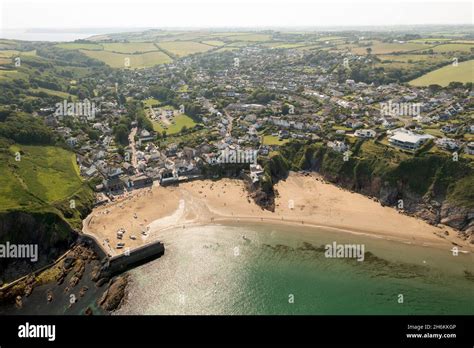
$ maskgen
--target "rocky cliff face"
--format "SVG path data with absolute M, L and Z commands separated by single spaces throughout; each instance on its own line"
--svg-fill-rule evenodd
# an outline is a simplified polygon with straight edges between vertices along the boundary
M 347 178 L 341 178 L 327 177 L 322 173 L 327 180 L 347 189 L 378 199 L 382 205 L 392 206 L 408 214 L 422 219 L 433 225 L 441 224 L 446 225 L 458 230 L 462 236 L 474 243 L 474 209 L 460 206 L 448 201 L 444 196 L 432 197 L 428 195 L 421 196 L 413 192 L 408 188 L 400 183 L 394 185 L 387 182 L 383 182 L 380 177 L 376 177 L 365 185 L 361 185 Z
M 469 201 L 472 196 L 473 181 L 472 168 L 468 163 L 453 162 L 443 157 L 435 156 L 417 157 L 402 161 L 395 165 L 383 159 L 375 158 L 365 159 L 353 158 L 344 163 L 340 154 L 330 153 L 324 147 L 306 147 L 297 144 L 295 149 L 286 154 L 277 155 L 267 162 L 265 168 L 266 175 L 271 178 L 265 181 L 254 194 L 253 199 L 264 209 L 271 210 L 275 194 L 273 187 L 276 182 L 287 175 L 290 169 L 295 171 L 303 169 L 316 172 L 322 175 L 324 179 L 346 189 L 377 199 L 383 205 L 392 206 L 406 214 L 418 217 L 434 225 L 441 224 L 449 226 L 459 231 L 460 235 L 474 243 L 474 208 Z M 447 197 L 462 197 L 462 204 Z
M 44 266 L 50 263 L 66 251 L 78 236 L 71 227 L 58 215 L 54 213 L 35 213 L 19 211 L 0 213 L 0 244 L 6 245 L 7 241 L 10 245 L 30 244 L 37 245 L 38 254 L 36 263 L 29 259 L 23 258 L 0 258 L 0 282 L 7 282 L 27 274 Z

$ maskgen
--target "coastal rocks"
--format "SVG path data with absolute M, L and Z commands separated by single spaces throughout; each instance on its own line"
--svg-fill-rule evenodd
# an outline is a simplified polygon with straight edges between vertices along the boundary
M 22 308 L 23 305 L 21 296 L 18 295 L 15 300 L 15 304 L 17 308 Z
M 125 295 L 125 292 L 128 281 L 128 276 L 119 276 L 111 280 L 108 288 L 100 299 L 99 298 L 98 305 L 102 308 L 107 311 L 112 311 L 118 309 Z
M 390 205 L 394 204 L 397 200 L 398 195 L 399 197 L 399 192 L 397 188 L 391 186 L 387 183 L 385 182 L 380 189 L 379 195 L 379 199 L 381 203 L 386 205 Z
M 270 211 L 273 212 L 275 211 L 275 192 L 268 193 L 264 191 L 260 188 L 258 188 L 254 191 L 250 193 L 250 197 L 254 200 L 254 202 L 262 208 Z
M 109 282 L 109 278 L 101 278 L 96 282 L 96 286 L 98 287 L 101 287 Z
M 82 286 L 79 292 L 79 297 L 83 297 L 89 288 L 87 286 L 83 286 L 83 288 Z
M 66 257 L 63 262 L 63 266 L 64 270 L 69 270 L 73 265 L 75 261 L 75 258 L 70 256 L 68 257 Z
M 441 223 L 465 232 L 467 234 L 471 235 L 473 230 L 474 222 L 474 210 L 463 207 L 460 207 L 448 202 L 442 205 L 440 213 Z
M 76 234 L 66 222 L 57 213 L 41 213 L 17 211 L 0 213 L 0 240 L 7 240 L 13 244 L 34 244 L 38 246 L 38 250 L 37 261 L 13 259 L 8 258 L 0 259 L 0 277 L 4 282 L 9 282 L 19 278 L 41 268 L 52 262 L 69 248 L 70 244 L 76 238 Z
M 432 225 L 435 225 L 439 223 L 439 217 L 437 213 L 436 212 L 426 208 L 422 208 L 414 213 L 413 216 L 420 218 Z
M 48 302 L 52 302 L 53 298 L 53 293 L 51 289 L 50 288 L 47 292 L 47 300 Z
M 97 266 L 94 267 L 91 273 L 91 280 L 95 282 L 96 282 L 100 279 L 101 273 L 101 267 L 97 265 Z

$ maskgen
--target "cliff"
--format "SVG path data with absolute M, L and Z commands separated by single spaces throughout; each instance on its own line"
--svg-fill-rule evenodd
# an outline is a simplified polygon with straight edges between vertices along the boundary
M 52 205 L 46 204 L 32 208 L 21 207 L 0 212 L 0 244 L 20 245 L 22 244 L 37 245 L 37 262 L 24 258 L 0 258 L 0 284 L 11 281 L 39 269 L 52 262 L 62 254 L 68 250 L 77 239 L 78 235 L 76 231 L 80 229 L 83 218 L 91 211 L 94 199 L 93 194 L 89 187 L 85 184 L 78 192 L 66 200 L 58 202 Z M 70 205 L 70 198 L 76 201 L 73 209 Z
M 474 228 L 474 175 L 473 162 L 463 158 L 453 162 L 452 157 L 439 153 L 430 153 L 425 148 L 412 156 L 387 147 L 376 147 L 373 142 L 365 144 L 360 140 L 351 148 L 352 154 L 345 162 L 343 155 L 329 149 L 321 144 L 313 144 L 293 143 L 281 148 L 280 153 L 276 154 L 264 163 L 265 174 L 260 187 L 267 197 L 260 202 L 269 203 L 274 195 L 273 185 L 279 180 L 287 176 L 289 170 L 299 171 L 306 170 L 318 172 L 327 180 L 344 188 L 378 199 L 381 204 L 395 207 L 407 214 L 419 217 L 434 225 L 441 223 L 455 228 L 466 238 L 472 239 Z M 271 204 L 261 204 L 267 209 L 271 210 Z

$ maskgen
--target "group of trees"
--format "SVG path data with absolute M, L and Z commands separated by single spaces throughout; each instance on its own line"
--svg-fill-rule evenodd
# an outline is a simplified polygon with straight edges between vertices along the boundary
M 3 109 L 0 112 L 0 137 L 6 138 L 22 144 L 53 144 L 55 141 L 55 137 L 53 133 L 49 128 L 45 126 L 41 120 L 27 114 Z

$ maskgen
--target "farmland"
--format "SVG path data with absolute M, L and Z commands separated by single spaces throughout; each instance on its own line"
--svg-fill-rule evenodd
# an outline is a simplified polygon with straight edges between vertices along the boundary
M 198 42 L 190 41 L 169 41 L 167 42 L 159 42 L 158 45 L 160 48 L 168 52 L 177 57 L 181 57 L 196 53 L 200 53 L 208 51 L 214 48 L 213 46 L 204 44 Z
M 127 68 L 127 62 L 129 63 L 129 67 L 133 69 L 138 68 L 142 68 L 154 66 L 154 65 L 168 63 L 173 60 L 168 56 L 162 52 L 157 51 L 140 54 L 127 54 L 117 53 L 106 51 L 96 51 L 82 50 L 80 51 L 88 56 L 88 57 L 100 60 L 101 61 L 114 68 Z
M 372 50 L 371 54 L 385 54 L 397 52 L 402 52 L 413 51 L 423 49 L 428 49 L 432 46 L 422 44 L 414 43 L 389 43 L 377 42 L 370 46 L 369 46 Z M 367 47 L 357 47 L 352 49 L 352 52 L 356 54 L 367 54 Z
M 267 135 L 263 136 L 263 144 L 266 145 L 277 145 L 279 146 L 284 144 L 288 142 L 289 140 L 290 139 L 285 139 L 281 140 L 276 136 L 270 135 Z
M 154 131 L 161 133 L 165 130 L 168 135 L 178 134 L 177 133 L 181 132 L 183 127 L 187 127 L 188 129 L 193 128 L 196 124 L 193 119 L 186 115 L 178 115 L 173 118 L 173 123 L 169 126 L 165 126 L 162 122 L 156 121 L 152 121 L 153 125 Z
M 79 174 L 75 159 L 75 155 L 71 152 L 58 147 L 48 146 L 36 146 L 14 145 L 10 147 L 8 152 L 4 152 L 0 155 L 2 158 L 0 165 L 0 204 L 2 210 L 42 202 L 51 203 L 65 199 L 69 197 L 81 188 L 82 184 Z M 20 160 L 16 162 L 15 157 L 16 152 L 21 152 Z
M 136 42 L 134 43 L 107 43 L 103 44 L 104 50 L 113 52 L 122 53 L 138 53 L 149 52 L 158 50 L 154 44 L 150 42 Z
M 410 84 L 414 86 L 426 86 L 432 84 L 437 84 L 443 86 L 447 86 L 450 82 L 454 81 L 466 83 L 467 82 L 473 82 L 474 78 L 474 60 L 458 63 L 458 66 L 454 66 L 451 64 L 436 70 L 428 73 L 414 80 L 410 81 Z

